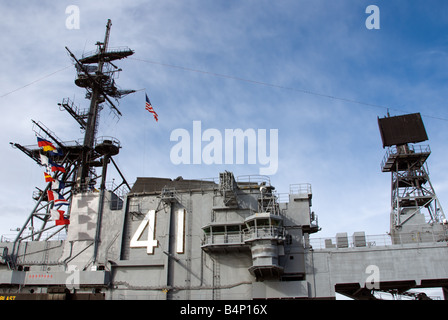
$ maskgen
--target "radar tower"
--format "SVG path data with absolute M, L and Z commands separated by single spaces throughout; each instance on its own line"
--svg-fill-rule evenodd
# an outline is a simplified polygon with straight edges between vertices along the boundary
M 436 238 L 437 241 L 444 240 L 445 236 L 446 220 L 444 213 L 430 180 L 426 161 L 431 152 L 429 145 L 417 144 L 428 140 L 427 134 L 420 113 L 410 114 L 392 117 L 378 118 L 378 122 L 384 148 L 388 147 L 381 165 L 382 172 L 391 172 L 391 208 L 390 231 L 393 243 L 402 243 L 425 240 L 419 238 L 426 237 Z

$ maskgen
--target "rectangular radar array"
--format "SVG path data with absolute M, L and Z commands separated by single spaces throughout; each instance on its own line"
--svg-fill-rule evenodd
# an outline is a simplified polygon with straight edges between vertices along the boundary
M 392 117 L 378 118 L 378 124 L 383 144 L 383 148 L 395 145 L 403 145 L 409 143 L 416 143 L 428 140 L 427 134 L 421 117 L 420 113 L 413 113 L 415 114 L 410 114 Z

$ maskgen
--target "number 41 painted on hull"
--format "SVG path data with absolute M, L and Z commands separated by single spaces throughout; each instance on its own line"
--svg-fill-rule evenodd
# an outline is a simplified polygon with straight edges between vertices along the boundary
M 158 240 L 155 239 L 155 233 L 156 215 L 155 210 L 149 210 L 145 217 L 138 227 L 130 242 L 130 248 L 147 248 L 147 254 L 154 254 L 154 248 L 158 247 Z M 176 215 L 176 253 L 184 253 L 185 233 L 185 221 L 186 209 L 178 209 Z M 146 228 L 148 229 L 147 236 L 147 240 L 140 240 Z

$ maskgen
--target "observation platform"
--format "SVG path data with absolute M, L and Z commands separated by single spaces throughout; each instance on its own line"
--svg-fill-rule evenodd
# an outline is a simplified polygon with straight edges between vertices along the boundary
M 389 148 L 386 153 L 381 164 L 382 172 L 390 172 L 394 171 L 398 169 L 398 171 L 407 170 L 411 167 L 420 167 L 424 163 L 431 153 L 430 146 L 428 145 L 411 145 L 406 147 L 406 151 L 402 149 L 403 145 L 399 147 L 395 146 Z
M 115 48 L 111 48 L 106 52 L 100 52 L 96 51 L 90 52 L 85 53 L 79 61 L 84 64 L 96 63 L 101 60 L 108 62 L 125 58 L 133 54 L 135 52 L 134 51 L 127 47 L 117 47 Z

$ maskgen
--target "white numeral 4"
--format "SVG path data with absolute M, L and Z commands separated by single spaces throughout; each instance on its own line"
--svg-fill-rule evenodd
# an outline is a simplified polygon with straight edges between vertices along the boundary
M 147 247 L 147 254 L 154 254 L 154 248 L 158 246 L 158 242 L 155 238 L 155 210 L 149 210 L 147 214 L 137 229 L 130 242 L 130 248 L 136 248 Z M 147 226 L 148 226 L 148 235 L 147 240 L 139 240 Z

